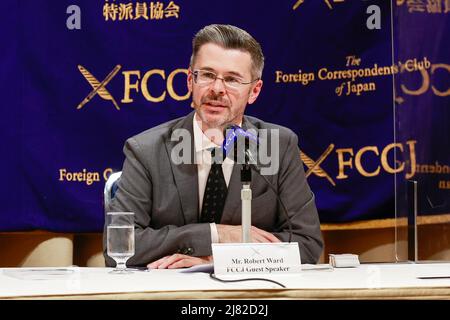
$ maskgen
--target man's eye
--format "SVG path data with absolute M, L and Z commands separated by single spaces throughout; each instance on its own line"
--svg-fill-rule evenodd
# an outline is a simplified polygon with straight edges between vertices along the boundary
M 237 78 L 230 76 L 226 76 L 228 77 L 224 77 L 224 81 L 227 83 L 231 84 L 235 84 L 239 82 Z
M 205 72 L 201 74 L 201 76 L 207 79 L 215 79 L 216 77 L 214 73 L 209 72 Z

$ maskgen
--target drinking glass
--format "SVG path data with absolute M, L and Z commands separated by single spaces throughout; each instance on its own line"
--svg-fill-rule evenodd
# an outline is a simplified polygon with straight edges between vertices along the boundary
M 131 273 L 132 271 L 126 268 L 126 261 L 135 254 L 135 245 L 134 222 L 134 212 L 107 212 L 106 218 L 107 220 L 107 254 L 116 261 L 116 268 L 109 273 L 118 274 L 122 274 Z

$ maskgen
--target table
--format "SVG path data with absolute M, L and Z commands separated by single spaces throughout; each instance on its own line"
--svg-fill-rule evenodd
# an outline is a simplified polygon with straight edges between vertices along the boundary
M 384 264 L 363 264 L 355 268 L 324 268 L 328 265 L 319 265 L 298 274 L 286 275 L 257 275 L 283 283 L 287 288 L 282 288 L 271 282 L 259 281 L 224 283 L 211 279 L 208 273 L 197 272 L 191 273 L 183 273 L 178 270 L 162 270 L 140 271 L 124 275 L 109 274 L 110 268 L 80 268 L 76 267 L 51 269 L 47 268 L 0 268 L 0 299 L 182 299 L 407 299 L 411 298 L 430 299 L 450 299 L 450 263 L 432 263 L 422 264 L 402 263 Z

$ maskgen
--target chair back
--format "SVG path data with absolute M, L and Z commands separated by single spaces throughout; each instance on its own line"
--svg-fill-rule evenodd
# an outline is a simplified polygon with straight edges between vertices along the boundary
M 118 182 L 119 182 L 122 171 L 112 173 L 108 178 L 105 185 L 104 190 L 104 208 L 106 209 L 111 201 L 113 199 L 118 188 Z

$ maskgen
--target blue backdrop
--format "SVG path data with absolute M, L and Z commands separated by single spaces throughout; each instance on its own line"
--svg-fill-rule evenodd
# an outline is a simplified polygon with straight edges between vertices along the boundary
M 450 171 L 433 174 L 415 169 L 449 167 L 449 46 L 447 0 L 442 0 L 441 12 L 433 12 L 424 2 L 423 11 L 402 0 L 397 0 L 391 9 L 390 1 L 255 1 L 127 1 L 57 1 L 4 1 L 0 25 L 2 30 L 1 71 L 2 105 L 1 132 L 3 138 L 1 164 L 2 169 L 0 231 L 41 229 L 60 232 L 100 232 L 103 225 L 102 194 L 105 180 L 111 172 L 121 170 L 123 161 L 122 146 L 127 138 L 153 126 L 191 112 L 190 101 L 185 83 L 193 35 L 204 26 L 213 23 L 233 24 L 247 30 L 261 43 L 267 61 L 263 74 L 264 87 L 258 101 L 247 108 L 247 114 L 289 127 L 299 135 L 299 144 L 310 184 L 316 196 L 321 222 L 344 222 L 395 217 L 394 178 L 401 184 L 407 179 L 421 178 L 430 185 L 431 192 L 441 199 L 439 213 L 449 213 Z M 366 26 L 372 15 L 366 11 L 370 4 L 380 7 L 380 29 L 371 29 Z M 100 82 L 103 86 L 89 102 L 79 105 Z M 432 77 L 425 90 L 420 91 L 424 72 Z M 71 29 L 78 21 L 80 29 Z

